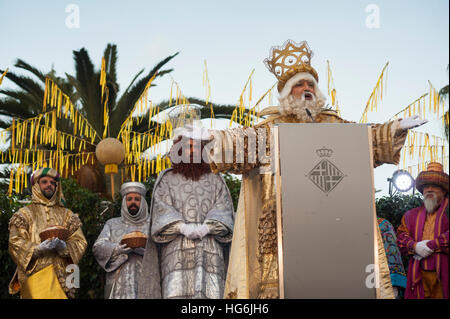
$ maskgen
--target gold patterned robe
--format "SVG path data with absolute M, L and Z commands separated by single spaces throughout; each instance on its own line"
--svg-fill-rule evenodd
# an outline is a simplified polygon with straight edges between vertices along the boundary
M 274 124 L 281 123 L 303 123 L 293 116 L 282 116 L 276 107 L 271 107 L 264 110 L 260 115 L 270 115 L 267 119 L 252 128 L 238 128 L 215 132 L 214 140 L 220 142 L 214 144 L 210 158 L 210 164 L 213 172 L 229 172 L 243 175 L 239 201 L 237 211 L 225 289 L 224 298 L 279 298 L 278 283 L 278 268 L 276 218 L 276 203 L 274 189 L 274 177 L 269 168 L 270 164 L 262 164 L 258 162 L 261 157 L 261 152 L 266 152 L 265 156 L 270 156 L 270 147 L 267 141 L 265 149 L 259 150 L 255 160 L 249 161 L 247 142 L 250 136 L 256 136 L 257 146 L 261 143 L 262 139 L 269 141 L 270 131 Z M 384 163 L 398 164 L 400 157 L 400 153 L 408 132 L 398 130 L 399 120 L 387 123 L 372 125 L 373 148 L 374 162 L 375 167 Z M 380 271 L 380 289 L 377 289 L 377 298 L 395 298 L 390 280 L 388 266 L 381 235 L 378 228 L 376 248 L 378 252 L 378 264 Z M 314 119 L 307 122 L 324 123 L 351 123 L 340 118 L 335 111 L 323 110 Z M 244 154 L 236 153 L 236 144 L 244 143 Z M 235 156 L 231 163 L 224 158 L 225 154 L 231 151 Z M 255 128 L 265 128 L 266 136 L 262 136 Z M 243 164 L 235 160 L 240 156 L 244 158 Z M 261 166 L 268 167 L 265 173 Z
M 66 288 L 66 281 L 67 274 L 66 267 L 71 264 L 78 264 L 84 253 L 87 243 L 81 229 L 82 224 L 77 214 L 66 208 L 61 204 L 61 193 L 59 182 L 54 196 L 49 201 L 41 192 L 37 183 L 32 186 L 32 203 L 18 210 L 11 218 L 9 224 L 9 252 L 13 260 L 17 266 L 16 271 L 9 285 L 9 292 L 12 294 L 19 292 L 28 278 L 34 274 L 50 265 L 53 265 L 55 273 L 62 288 L 67 296 L 73 298 L 75 293 L 75 288 Z M 56 253 L 34 259 L 32 258 L 34 250 L 42 243 L 38 234 L 48 227 L 56 225 L 63 226 L 69 229 L 70 235 L 66 243 L 67 247 L 61 256 Z

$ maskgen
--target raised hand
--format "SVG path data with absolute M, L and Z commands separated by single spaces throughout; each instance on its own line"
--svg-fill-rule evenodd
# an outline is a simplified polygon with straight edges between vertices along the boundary
M 428 122 L 428 120 L 420 120 L 418 115 L 414 115 L 416 116 L 409 117 L 401 120 L 399 124 L 399 129 L 404 130 L 406 130 L 418 127 Z

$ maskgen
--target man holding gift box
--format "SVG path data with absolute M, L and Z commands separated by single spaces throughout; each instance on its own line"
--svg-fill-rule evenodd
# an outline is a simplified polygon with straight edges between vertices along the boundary
M 63 206 L 63 196 L 59 173 L 54 168 L 42 168 L 35 171 L 31 176 L 32 194 L 32 200 L 30 204 L 22 208 L 11 217 L 9 224 L 9 252 L 17 267 L 16 271 L 9 285 L 9 293 L 14 294 L 20 291 L 21 298 L 28 299 L 66 299 L 75 297 L 75 287 L 66 284 L 67 272 L 66 267 L 71 264 L 78 264 L 84 253 L 87 243 L 81 229 L 81 222 L 77 214 Z M 57 231 L 49 238 L 42 240 L 40 235 L 45 229 L 49 232 L 49 228 L 63 231 L 68 237 L 58 236 Z
M 125 235 L 134 234 L 148 237 L 150 218 L 148 209 L 148 205 L 145 198 L 146 189 L 144 184 L 136 182 L 129 182 L 122 185 L 120 192 L 123 197 L 121 211 L 121 217 L 111 219 L 107 221 L 101 233 L 93 246 L 93 252 L 95 257 L 100 265 L 106 272 L 105 299 L 136 299 L 138 295 L 138 287 L 142 266 L 143 256 L 145 251 L 145 247 L 130 247 L 122 241 Z M 155 272 L 154 276 L 156 284 L 153 288 L 150 286 L 144 288 L 151 290 L 153 297 L 158 298 L 160 293 L 158 275 L 159 277 L 158 262 L 155 245 L 151 242 L 147 244 L 154 254 L 151 260 L 151 271 Z

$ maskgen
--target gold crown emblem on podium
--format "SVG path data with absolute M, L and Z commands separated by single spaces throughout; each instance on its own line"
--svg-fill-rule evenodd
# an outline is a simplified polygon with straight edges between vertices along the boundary
M 316 150 L 316 154 L 320 157 L 331 157 L 333 153 L 333 150 L 332 149 L 328 149 L 324 147 L 323 148 Z
M 310 65 L 313 54 L 306 41 L 303 41 L 299 43 L 289 39 L 281 46 L 275 46 L 271 48 L 270 57 L 265 59 L 264 63 L 269 70 L 271 72 L 276 76 L 279 82 L 277 88 L 280 93 L 281 91 L 288 80 L 297 73 L 302 72 L 306 72 L 311 73 L 318 83 L 318 75 L 315 69 Z

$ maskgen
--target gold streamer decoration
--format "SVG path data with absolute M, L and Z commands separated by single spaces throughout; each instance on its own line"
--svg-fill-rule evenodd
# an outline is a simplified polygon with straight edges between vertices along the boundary
M 263 100 L 267 97 L 268 97 L 268 105 L 271 105 L 271 95 L 273 90 L 278 83 L 279 82 L 275 82 L 270 89 L 269 89 L 259 98 L 255 104 L 249 111 L 244 121 L 244 125 L 252 127 L 253 126 L 257 123 L 259 122 L 260 105 Z
M 381 102 L 381 101 L 383 97 L 383 93 L 387 86 L 382 84 L 385 79 L 385 74 L 387 78 L 387 68 L 389 64 L 389 62 L 387 62 L 385 66 L 384 66 L 375 86 L 366 104 L 366 106 L 360 119 L 359 123 L 367 123 L 367 119 L 369 111 L 370 112 L 377 111 L 378 109 L 378 103 Z
M 0 85 L 1 85 L 4 78 L 8 72 L 8 68 L 7 68 L 0 77 Z
M 109 94 L 109 90 L 106 84 L 107 84 L 106 77 L 106 64 L 105 59 L 106 58 L 102 57 L 102 62 L 100 76 L 101 96 L 101 101 L 104 105 L 103 120 L 104 131 L 103 129 L 102 139 L 105 139 L 109 134 L 108 135 L 109 129 L 109 111 L 108 104 Z M 105 97 L 106 94 L 106 99 Z
M 448 161 L 445 160 L 448 158 L 448 142 L 444 138 L 427 133 L 420 132 L 409 129 L 406 143 L 401 153 L 401 161 L 399 164 L 404 170 L 408 170 L 413 175 L 412 168 L 417 167 L 417 174 L 421 171 L 426 169 L 427 163 L 435 161 L 441 162 L 445 171 L 448 166 Z M 411 165 L 407 164 L 410 162 L 416 162 L 416 164 Z
M 43 104 L 43 113 L 46 113 L 48 106 L 52 110 L 57 110 L 51 114 L 53 114 L 52 123 L 52 128 L 56 131 L 56 119 L 69 119 L 73 124 L 73 135 L 78 135 L 83 138 L 88 138 L 92 140 L 100 140 L 99 135 L 84 116 L 76 110 L 69 97 L 47 76 L 45 86 Z
M 406 142 L 401 154 L 401 165 L 403 169 L 407 169 L 411 174 L 415 170 L 417 174 L 421 171 L 426 169 L 427 163 L 431 161 L 438 161 L 442 163 L 444 167 L 448 167 L 447 157 L 448 147 L 448 141 L 444 138 L 426 133 L 409 130 Z M 389 119 L 398 119 L 400 115 L 404 118 L 418 115 L 420 119 L 427 119 L 432 120 L 435 116 L 439 120 L 440 116 L 445 114 L 445 104 L 438 92 L 433 86 L 429 80 L 429 92 L 423 94 L 393 116 Z M 443 125 L 448 119 L 442 116 Z
M 32 118 L 22 119 L 13 118 L 11 126 L 0 131 L 0 142 L 5 143 L 10 137 L 12 146 L 6 151 L 1 153 L 1 162 L 11 164 L 9 195 L 14 191 L 20 194 L 27 185 L 27 172 L 43 167 L 52 167 L 58 170 L 64 177 L 73 176 L 83 165 L 95 163 L 95 152 L 88 152 L 88 148 L 94 149 L 100 139 L 99 135 L 84 116 L 78 111 L 68 97 L 51 78 L 47 77 L 45 81 L 44 97 L 42 104 L 42 113 Z M 122 124 L 119 135 L 124 143 L 126 155 L 123 167 L 121 171 L 122 177 L 129 175 L 134 180 L 145 181 L 151 174 L 156 174 L 170 166 L 170 161 L 166 156 L 162 156 L 162 150 L 161 142 L 171 137 L 173 128 L 170 120 L 159 124 L 159 108 L 152 105 L 148 98 L 148 91 L 156 73 L 147 83 L 141 95 L 128 116 Z M 107 136 L 109 124 L 108 93 L 105 59 L 103 58 L 100 78 L 101 98 L 104 109 L 103 123 L 104 127 L 102 137 Z M 147 111 L 151 119 L 155 114 L 158 118 L 157 124 L 151 127 L 149 122 L 148 132 L 142 133 L 132 132 L 133 123 L 139 124 Z M 57 119 L 67 119 L 73 124 L 73 132 L 69 133 L 58 130 L 57 125 Z M 177 91 L 176 101 L 188 105 L 187 99 L 183 96 L 177 83 L 173 80 L 173 85 Z M 143 158 L 143 154 L 146 149 L 160 153 L 153 159 Z
M 238 103 L 235 108 L 232 114 L 232 116 L 229 123 L 229 127 L 231 127 L 233 122 L 239 122 L 239 124 L 244 126 L 248 126 L 250 125 L 248 117 L 244 117 L 245 109 L 246 109 L 244 96 L 248 86 L 249 86 L 250 83 L 249 98 L 249 104 L 252 98 L 252 86 L 251 79 L 255 70 L 256 69 L 253 69 L 250 74 L 248 78 L 240 95 Z
M 154 79 L 158 73 L 155 73 L 149 80 L 146 85 L 141 95 L 137 101 L 136 101 L 134 106 L 132 110 L 122 124 L 119 133 L 117 137 L 118 139 L 122 134 L 123 131 L 125 135 L 130 131 L 133 125 L 134 118 L 133 115 L 137 110 L 137 116 L 135 117 L 135 121 L 137 125 L 141 122 L 143 117 L 148 109 L 148 92 Z M 151 118 L 151 111 L 150 113 L 149 121 Z
M 211 88 L 208 73 L 206 59 L 204 62 L 203 82 L 203 84 L 204 88 L 205 86 L 206 95 L 205 102 L 206 106 L 207 106 L 210 100 L 211 94 Z M 213 128 L 213 120 L 215 117 L 213 107 L 214 106 L 210 103 L 211 123 L 211 128 Z
M 327 59 L 327 82 L 328 94 L 331 98 L 331 103 L 334 108 L 338 114 L 340 117 L 341 115 L 337 98 L 335 85 L 334 82 L 334 77 L 333 79 L 330 63 Z

